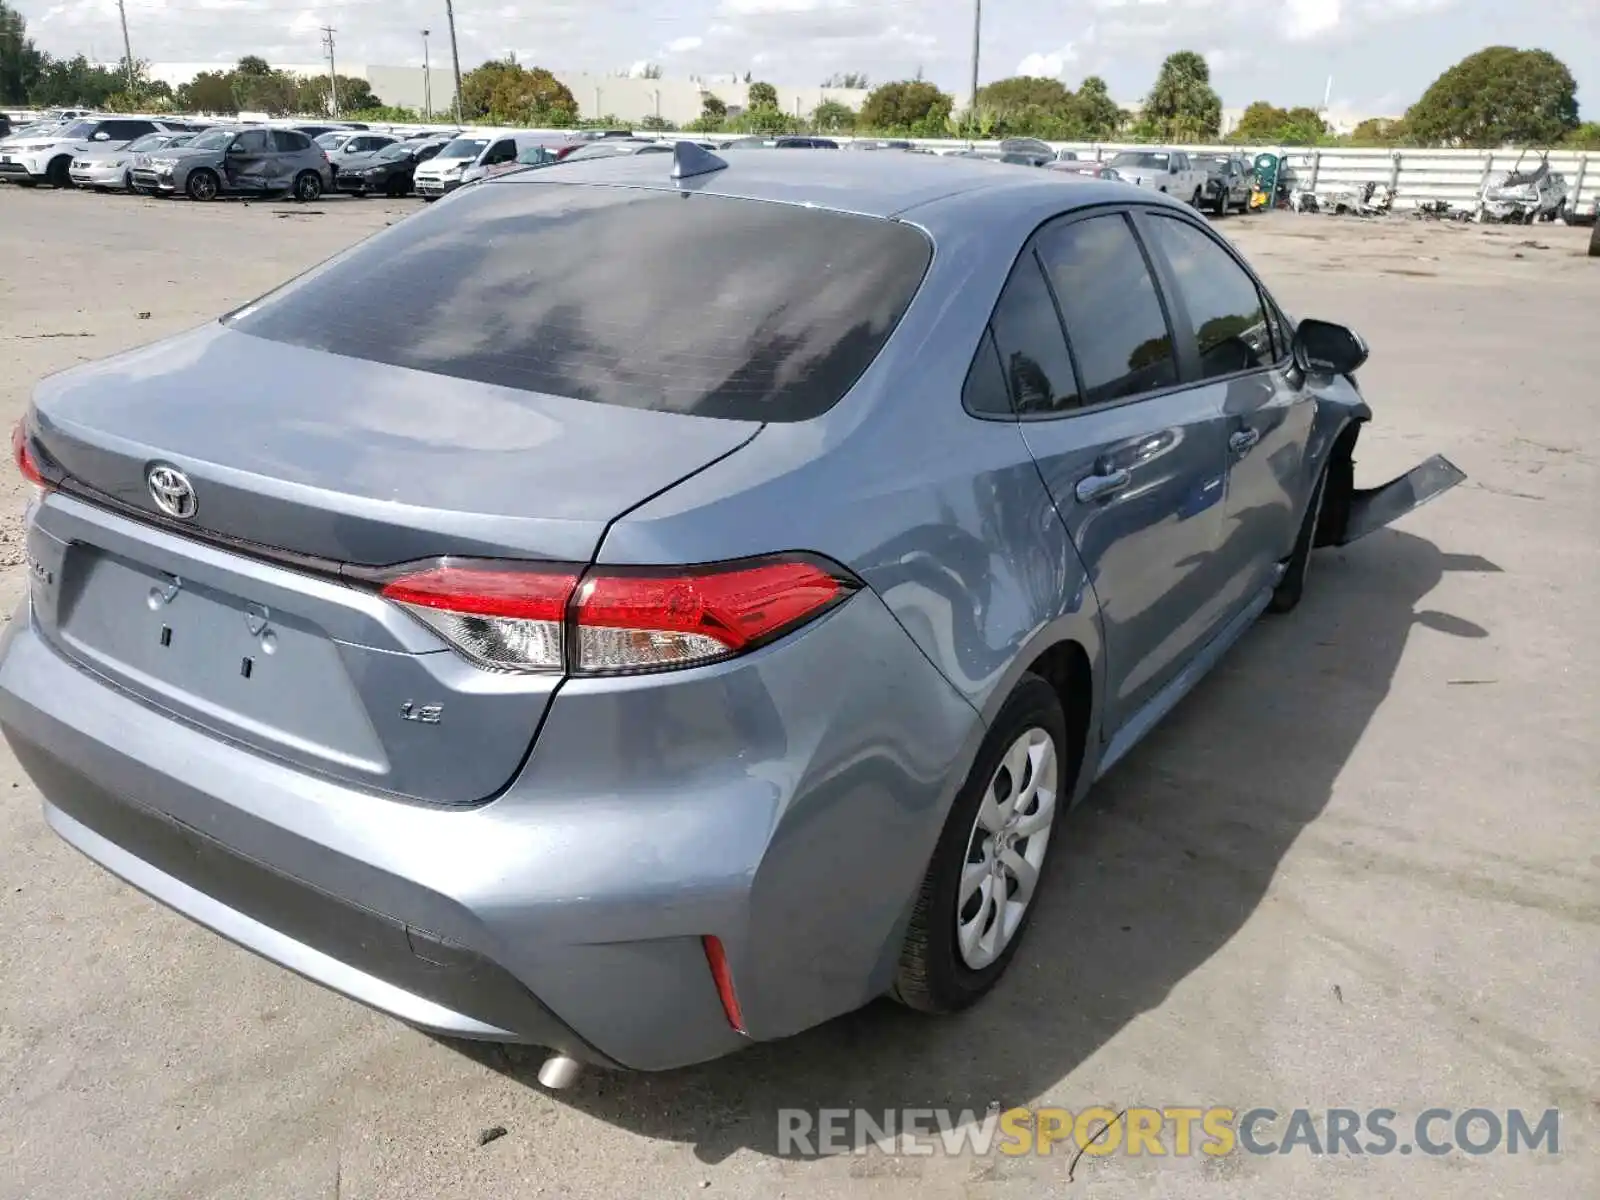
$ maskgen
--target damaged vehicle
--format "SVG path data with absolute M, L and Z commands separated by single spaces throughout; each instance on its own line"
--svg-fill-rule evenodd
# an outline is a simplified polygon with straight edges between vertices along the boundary
M 1544 159 L 1532 170 L 1524 172 L 1519 169 L 1492 177 L 1482 189 L 1479 208 L 1482 220 L 1492 222 L 1529 224 L 1539 221 L 1562 220 L 1567 216 L 1568 188 L 1563 175 L 1550 170 L 1548 159 Z
M 212 323 L 40 382 L 12 440 L 31 497 L 24 522 L 27 597 L 0 637 L 0 725 L 62 839 L 144 892 L 257 954 L 409 1023 L 447 1035 L 546 1046 L 543 1083 L 570 1085 L 584 1063 L 659 1071 L 802 1031 L 886 994 L 929 1013 L 963 1010 L 996 986 L 1037 918 L 1067 812 L 1266 614 L 1296 608 L 1320 547 L 1349 545 L 1462 480 L 1442 457 L 1372 490 L 1356 487 L 1353 450 L 1373 412 L 1356 381 L 1368 348 L 1348 327 L 1288 316 L 1235 248 L 1181 201 L 1116 182 L 903 154 L 717 155 L 681 142 L 670 153 L 589 160 L 482 180 Z

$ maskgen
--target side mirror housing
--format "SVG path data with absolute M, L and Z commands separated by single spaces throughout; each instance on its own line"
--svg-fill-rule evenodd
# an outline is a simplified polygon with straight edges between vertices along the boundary
M 1292 351 L 1295 364 L 1308 375 L 1323 377 L 1351 374 L 1358 370 L 1367 360 L 1369 352 L 1365 341 L 1349 327 L 1313 319 L 1305 319 L 1299 323 L 1293 340 Z

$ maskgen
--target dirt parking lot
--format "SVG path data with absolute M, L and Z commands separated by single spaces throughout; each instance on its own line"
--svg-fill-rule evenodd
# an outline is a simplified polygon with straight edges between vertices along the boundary
M 968 1198 L 1066 1196 L 1296 1197 L 1600 1196 L 1600 780 L 1597 597 L 1600 264 L 1582 257 L 1589 231 L 1553 226 L 1507 229 L 1273 214 L 1224 222 L 1290 310 L 1353 324 L 1373 346 L 1362 380 L 1377 419 L 1362 441 L 1357 483 L 1379 482 L 1438 450 L 1468 472 L 1466 485 L 1349 550 L 1318 554 L 1307 600 L 1290 618 L 1264 621 L 1057 833 L 1058 858 L 1029 939 L 999 992 L 960 1019 L 928 1020 L 883 1002 L 790 1041 L 668 1076 L 590 1076 L 556 1096 L 533 1082 L 540 1056 L 436 1041 L 265 963 L 149 901 L 70 850 L 45 829 L 33 787 L 0 747 L 0 1078 L 0 1197 L 351 1198 L 730 1196 Z M 0 188 L 0 415 L 9 427 L 43 375 L 201 323 L 421 206 L 415 202 L 189 203 Z M 779 1153 L 778 1109 L 1032 1106 L 1311 1108 L 1394 1109 L 1403 1137 L 1425 1109 L 1560 1110 L 1559 1153 L 1490 1154 L 1087 1156 L 1068 1180 L 1070 1155 L 892 1157 L 878 1151 L 807 1158 Z M 8 473 L 0 500 L 0 595 L 8 612 L 22 592 L 19 482 Z

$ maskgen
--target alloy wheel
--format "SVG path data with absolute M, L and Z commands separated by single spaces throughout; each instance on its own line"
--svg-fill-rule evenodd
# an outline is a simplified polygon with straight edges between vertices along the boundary
M 956 899 L 957 950 L 967 968 L 980 971 L 997 960 L 1018 930 L 1034 896 L 1057 808 L 1058 762 L 1053 738 L 1037 725 L 1024 731 L 1007 751 L 988 786 L 974 820 Z

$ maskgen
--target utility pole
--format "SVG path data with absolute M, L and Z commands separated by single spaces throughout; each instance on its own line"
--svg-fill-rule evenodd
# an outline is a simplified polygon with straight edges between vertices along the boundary
M 424 99 L 425 121 L 431 122 L 432 118 L 431 103 L 431 77 L 428 39 L 430 31 L 426 28 L 421 31 L 424 47 Z
M 327 55 L 329 64 L 331 108 L 331 115 L 336 119 L 340 114 L 340 108 L 337 90 L 337 81 L 335 61 L 335 40 L 336 28 L 331 26 L 322 26 L 323 40 Z
M 132 96 L 135 89 L 135 67 L 132 55 L 127 23 L 124 0 L 118 0 L 119 15 L 124 43 L 128 94 Z
M 449 26 L 454 79 L 454 104 L 455 120 L 458 127 L 462 124 L 461 74 L 453 10 L 453 0 L 446 0 L 447 18 Z
M 972 43 L 969 108 L 969 142 L 973 140 L 978 129 L 977 97 L 979 68 L 981 20 L 981 0 L 974 0 L 974 19 Z

